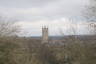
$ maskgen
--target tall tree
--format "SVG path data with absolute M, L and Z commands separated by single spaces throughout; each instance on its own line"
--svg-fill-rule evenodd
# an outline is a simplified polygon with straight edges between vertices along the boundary
M 84 13 L 83 11 L 84 14 L 83 15 L 87 22 L 89 22 L 88 27 L 89 30 L 91 34 L 96 34 L 96 0 L 89 0 L 89 5 L 86 7 Z
M 19 45 L 17 44 L 18 42 L 16 39 L 13 38 L 14 35 L 16 35 L 19 32 L 19 27 L 17 27 L 17 25 L 15 23 L 12 19 L 11 20 L 8 20 L 9 19 L 1 16 L 0 16 L 0 64 L 18 64 L 17 60 L 15 60 L 15 58 L 14 58 L 17 52 L 15 51 L 20 47 L 18 47 Z M 8 36 L 10 36 L 10 38 L 8 38 Z M 6 37 L 7 36 L 7 37 Z M 12 37 L 11 37 L 12 36 Z

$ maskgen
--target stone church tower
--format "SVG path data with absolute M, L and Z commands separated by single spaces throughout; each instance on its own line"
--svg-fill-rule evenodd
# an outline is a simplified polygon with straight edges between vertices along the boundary
M 42 26 L 42 43 L 48 43 L 48 39 L 49 41 L 48 36 L 48 29 L 45 25 L 43 28 Z

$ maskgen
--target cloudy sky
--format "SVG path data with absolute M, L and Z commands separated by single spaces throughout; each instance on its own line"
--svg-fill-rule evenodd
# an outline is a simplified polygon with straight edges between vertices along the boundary
M 41 35 L 41 30 L 42 26 L 43 26 L 47 25 L 45 26 L 49 27 L 49 34 L 52 35 L 60 35 L 61 30 L 63 33 L 63 30 L 66 35 L 68 33 L 68 29 L 70 29 L 70 26 L 68 25 L 75 25 L 77 23 L 81 25 L 83 20 L 84 19 L 80 19 L 82 18 L 82 14 L 81 13 L 84 8 L 84 5 L 85 7 L 88 3 L 88 0 L 0 0 L 0 15 L 5 16 L 9 18 L 14 18 L 19 20 L 20 21 L 16 23 L 20 25 L 21 25 L 22 29 L 22 32 L 23 30 L 25 34 L 22 35 L 26 35 L 29 36 L 29 35 L 33 36 L 37 36 Z M 78 28 L 80 28 L 79 32 L 82 33 L 81 27 L 79 25 Z M 75 22 L 72 22 L 73 21 Z

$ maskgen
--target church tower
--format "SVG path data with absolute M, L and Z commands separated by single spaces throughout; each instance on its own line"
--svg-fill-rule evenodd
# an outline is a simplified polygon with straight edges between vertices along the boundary
M 45 25 L 43 28 L 42 26 L 42 42 L 44 43 L 48 43 L 48 29 Z

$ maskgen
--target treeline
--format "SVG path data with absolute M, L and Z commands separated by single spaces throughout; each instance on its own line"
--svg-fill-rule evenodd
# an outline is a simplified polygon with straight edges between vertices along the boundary
M 67 42 L 61 42 L 65 44 L 63 45 L 58 46 L 60 47 L 52 46 L 51 46 L 47 44 L 42 44 L 40 40 L 34 40 L 27 38 L 18 38 L 14 37 L 16 38 L 0 38 L 0 64 L 95 64 L 96 62 L 96 40 L 88 42 L 88 43 L 84 41 L 82 41 L 78 39 L 73 38 L 68 40 Z

